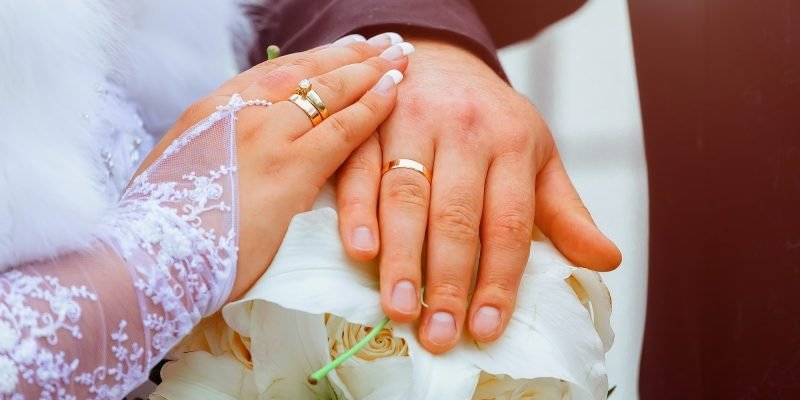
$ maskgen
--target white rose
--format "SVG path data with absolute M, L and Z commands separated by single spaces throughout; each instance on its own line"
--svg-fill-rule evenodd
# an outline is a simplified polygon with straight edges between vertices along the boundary
M 523 379 L 516 380 L 506 376 L 498 376 L 482 373 L 472 400 L 563 400 L 569 398 L 569 385 L 560 380 L 551 378 Z
M 335 359 L 340 355 L 344 353 L 354 346 L 370 332 L 372 328 L 362 325 L 349 323 L 338 316 L 326 315 L 325 322 L 328 335 L 330 353 L 331 359 Z M 394 337 L 392 327 L 387 327 L 380 332 L 364 347 L 348 361 L 357 362 L 372 361 L 384 358 L 395 357 L 408 357 L 408 346 L 403 338 Z

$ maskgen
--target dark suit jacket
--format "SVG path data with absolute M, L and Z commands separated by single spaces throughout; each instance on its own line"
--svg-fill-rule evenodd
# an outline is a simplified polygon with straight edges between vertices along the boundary
M 630 0 L 649 173 L 651 214 L 649 303 L 641 375 L 642 399 L 800 399 L 800 131 L 800 0 Z M 272 0 L 268 6 L 252 11 L 262 22 L 260 45 L 252 52 L 252 61 L 262 60 L 266 44 L 278 44 L 287 53 L 306 49 L 354 32 L 370 34 L 388 30 L 425 32 L 455 41 L 473 50 L 502 75 L 495 48 L 527 38 L 581 6 L 583 0 Z

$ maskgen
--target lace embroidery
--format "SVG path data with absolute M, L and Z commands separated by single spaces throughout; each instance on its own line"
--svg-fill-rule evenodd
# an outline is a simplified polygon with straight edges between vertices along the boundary
M 58 331 L 64 331 L 76 339 L 82 339 L 79 323 L 82 312 L 79 300 L 97 301 L 97 297 L 84 286 L 62 286 L 57 277 L 29 275 L 14 270 L 4 273 L 0 278 L 0 295 L 4 299 L 0 306 L 0 370 L 0 393 L 13 393 L 19 379 L 41 387 L 41 398 L 72 399 L 66 393 L 63 385 L 70 382 L 70 377 L 79 365 L 79 359 L 68 359 L 64 352 L 37 346 L 36 339 L 43 339 L 48 345 L 58 345 Z M 43 304 L 32 308 L 31 300 Z
M 69 260 L 56 259 L 44 265 L 26 266 L 0 275 L 0 394 L 12 395 L 12 399 L 32 398 L 34 388 L 40 399 L 77 399 L 75 389 L 85 394 L 79 398 L 118 399 L 144 380 L 149 369 L 203 317 L 218 310 L 228 298 L 235 277 L 238 225 L 235 144 L 235 113 L 246 106 L 270 104 L 263 101 L 244 101 L 236 94 L 230 102 L 176 139 L 155 163 L 133 181 L 118 206 L 106 220 L 109 236 L 98 246 L 113 255 L 94 260 L 90 254 L 77 257 L 78 265 L 69 265 Z M 91 282 L 86 285 L 65 285 L 59 279 L 59 272 L 71 269 L 73 279 L 86 268 L 115 268 L 112 282 Z M 105 343 L 88 344 L 91 354 L 83 354 L 63 342 L 78 343 L 88 333 L 105 338 Z M 105 309 L 104 298 L 126 298 L 127 309 Z M 84 308 L 91 305 L 94 320 L 83 318 Z M 105 324 L 116 329 L 104 333 Z M 21 387 L 28 388 L 24 396 L 18 392 Z M 48 275 L 38 274 L 47 269 Z

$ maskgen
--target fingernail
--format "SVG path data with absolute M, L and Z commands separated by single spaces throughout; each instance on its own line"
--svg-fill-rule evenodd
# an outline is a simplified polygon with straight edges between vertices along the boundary
M 495 334 L 500 324 L 500 313 L 498 309 L 492 306 L 481 306 L 473 317 L 472 324 L 471 326 L 473 334 L 481 338 L 489 337 Z
M 360 250 L 373 250 L 374 244 L 373 237 L 369 228 L 361 226 L 355 229 L 352 234 L 351 239 L 352 245 Z
M 436 312 L 431 316 L 427 326 L 427 335 L 428 339 L 435 344 L 446 344 L 451 342 L 454 338 L 456 334 L 456 328 L 454 318 L 450 313 L 444 312 Z
M 394 286 L 391 297 L 391 305 L 397 310 L 406 313 L 410 313 L 416 311 L 419 300 L 416 291 L 415 285 L 411 282 L 407 280 L 404 280 L 399 282 Z
M 392 32 L 387 32 L 374 36 L 367 41 L 367 43 L 374 47 L 382 49 L 386 48 L 399 43 L 403 42 L 403 38 L 399 34 Z
M 351 35 L 345 36 L 337 40 L 331 44 L 331 47 L 341 47 L 349 44 L 355 42 L 365 42 L 366 38 L 359 34 L 353 34 Z
M 400 71 L 396 70 L 390 70 L 381 77 L 377 84 L 373 87 L 373 91 L 383 95 L 387 94 L 390 90 L 390 89 L 398 84 L 403 80 L 404 76 Z
M 413 45 L 407 42 L 403 42 L 394 45 L 385 50 L 381 53 L 379 57 L 391 61 L 395 61 L 410 55 L 414 53 L 415 49 Z

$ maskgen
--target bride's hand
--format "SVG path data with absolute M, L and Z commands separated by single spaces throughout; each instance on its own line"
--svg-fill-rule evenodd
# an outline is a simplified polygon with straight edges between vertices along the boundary
M 239 92 L 244 100 L 262 99 L 274 102 L 270 107 L 248 107 L 238 112 L 236 121 L 239 194 L 239 247 L 237 275 L 230 298 L 238 298 L 263 274 L 276 252 L 293 216 L 310 208 L 324 183 L 359 145 L 374 133 L 376 129 L 389 115 L 395 103 L 397 85 L 407 64 L 408 44 L 388 46 L 398 38 L 387 34 L 386 41 L 368 44 L 358 37 L 346 37 L 332 45 L 271 60 L 256 66 L 227 82 L 214 93 L 190 107 L 144 162 L 141 171 L 153 162 L 176 137 L 214 112 L 217 106 L 227 103 L 231 95 Z M 300 81 L 308 77 L 330 112 L 329 117 L 315 127 L 301 108 L 287 100 Z

